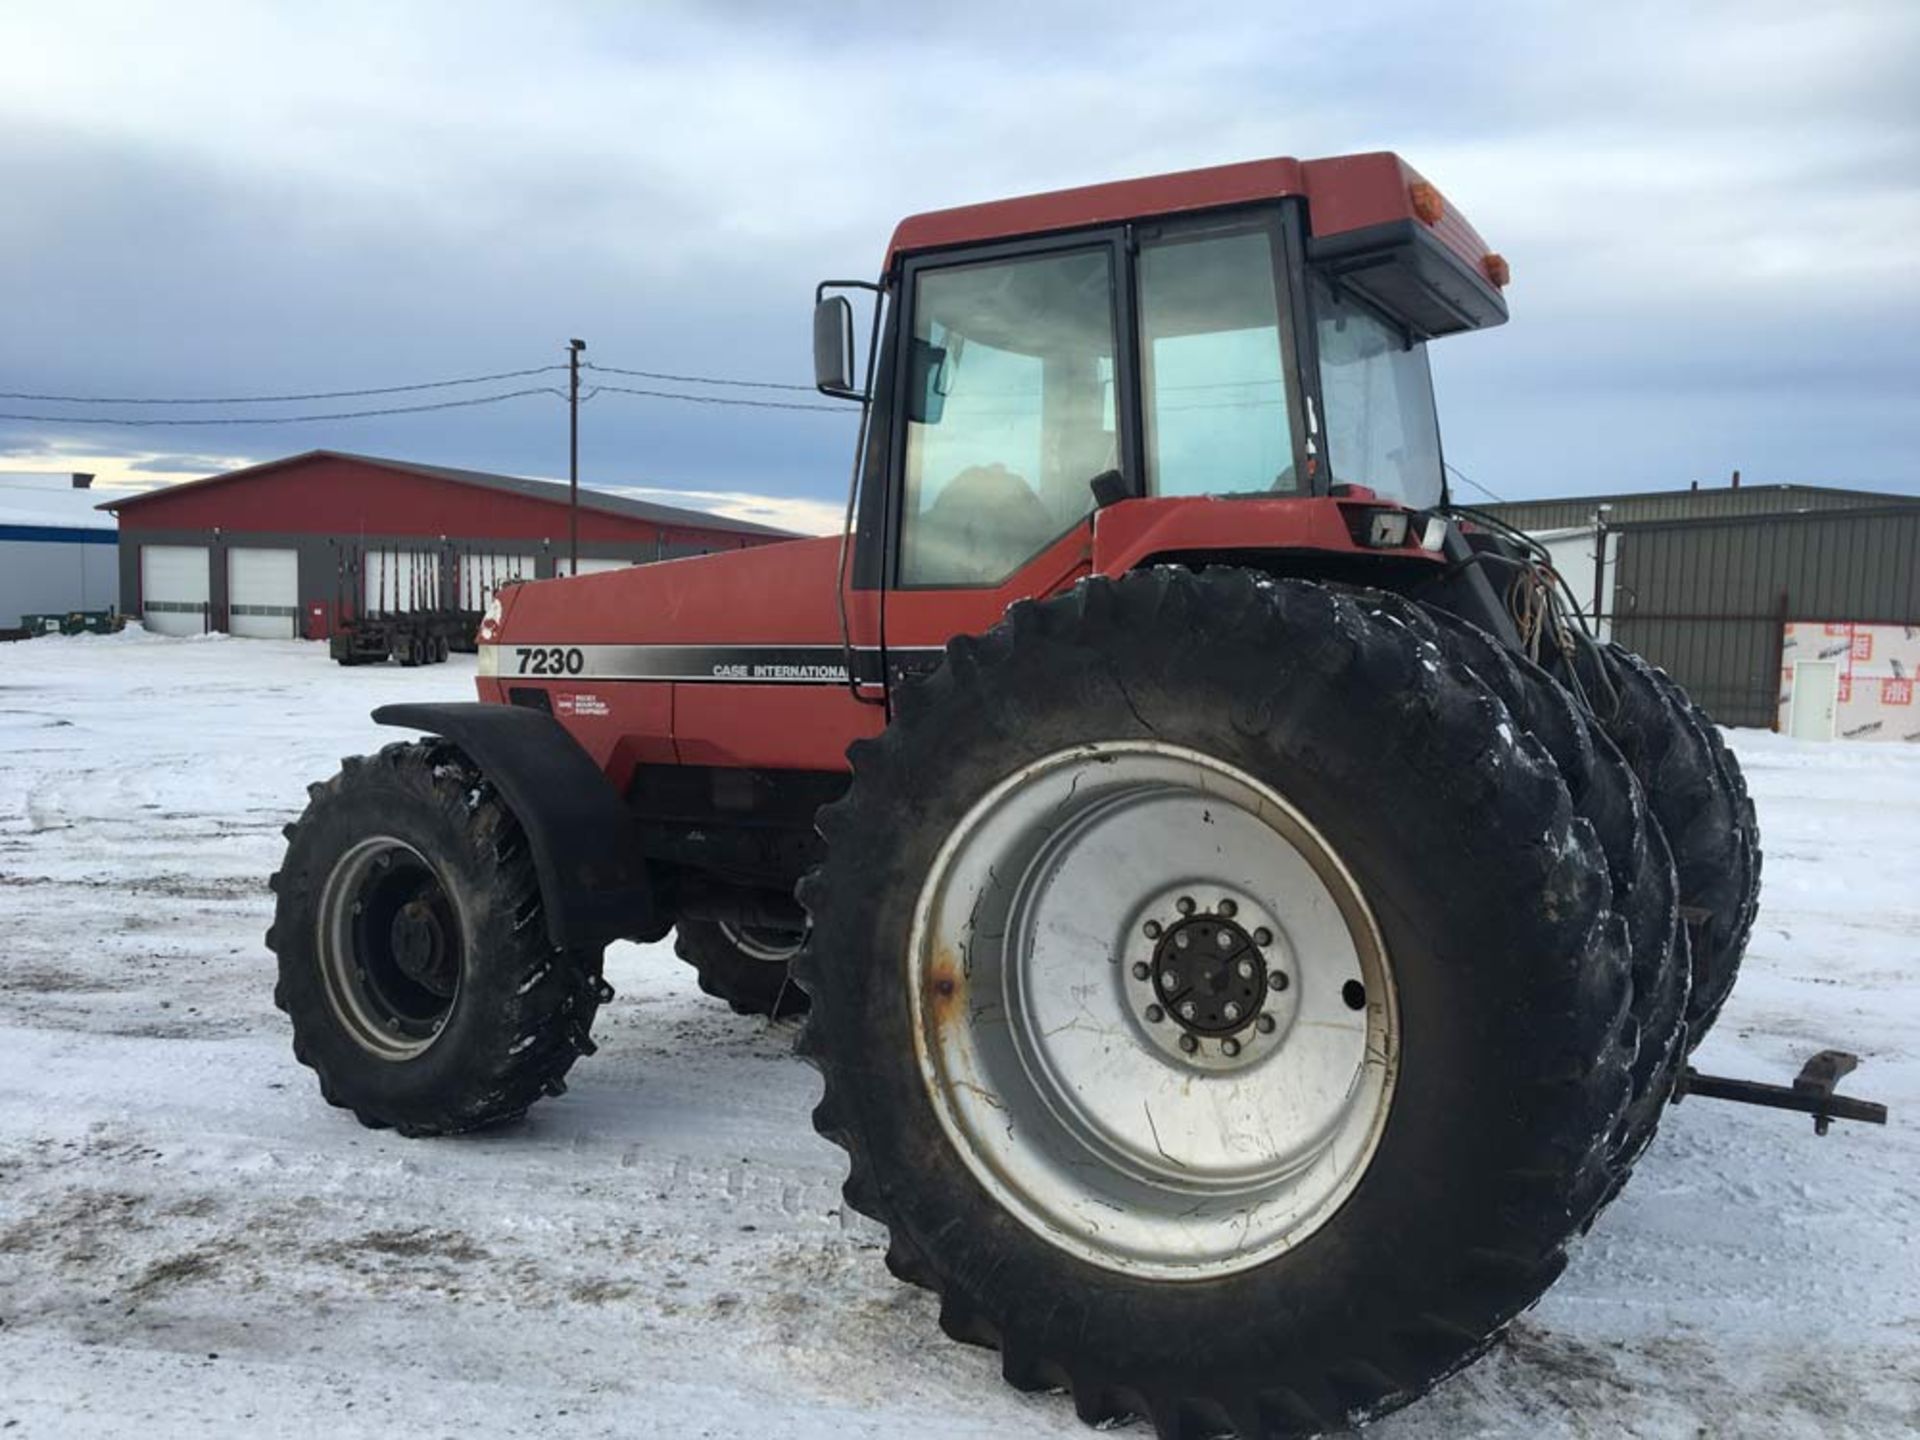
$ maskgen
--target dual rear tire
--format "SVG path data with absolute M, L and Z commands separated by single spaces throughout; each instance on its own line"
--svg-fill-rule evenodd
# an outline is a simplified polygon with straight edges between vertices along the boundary
M 1638 775 L 1595 716 L 1548 673 L 1474 625 L 1448 612 L 1424 609 L 1394 597 L 1376 597 L 1387 614 L 1414 627 L 1454 661 L 1472 670 L 1501 700 L 1513 722 L 1547 749 L 1560 771 L 1577 813 L 1590 823 L 1607 857 L 1614 912 L 1627 922 L 1633 977 L 1632 1018 L 1636 1033 L 1632 1097 L 1613 1146 L 1612 1160 L 1617 1182 L 1622 1184 L 1655 1132 L 1684 1059 L 1691 972 L 1688 933 L 1681 923 L 1678 881 L 1664 826 L 1656 819 Z
M 1641 780 L 1654 813 L 1672 848 L 1691 947 L 1691 985 L 1686 1009 L 1687 1049 L 1697 1045 L 1712 1027 L 1733 988 L 1757 911 L 1762 859 L 1755 812 L 1739 766 L 1714 723 L 1669 675 L 1616 644 L 1599 651 L 1599 665 L 1585 664 L 1580 677 L 1608 733 Z

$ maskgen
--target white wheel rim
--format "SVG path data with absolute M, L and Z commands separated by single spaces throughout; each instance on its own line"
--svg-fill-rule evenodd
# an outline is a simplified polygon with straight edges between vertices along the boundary
M 943 843 L 919 895 L 910 942 L 911 1002 L 917 1060 L 943 1129 L 968 1168 L 1007 1210 L 1052 1244 L 1111 1271 L 1173 1279 L 1212 1278 L 1254 1267 L 1312 1234 L 1340 1207 L 1371 1163 L 1391 1104 L 1400 1051 L 1397 1005 L 1384 943 L 1358 885 L 1325 838 L 1275 790 L 1212 757 L 1154 740 L 1083 744 L 1020 768 L 973 807 Z
M 785 933 L 752 926 L 737 926 L 730 922 L 720 920 L 718 927 L 722 934 L 735 949 L 748 958 L 770 964 L 788 964 L 804 944 L 804 934 L 789 935 Z

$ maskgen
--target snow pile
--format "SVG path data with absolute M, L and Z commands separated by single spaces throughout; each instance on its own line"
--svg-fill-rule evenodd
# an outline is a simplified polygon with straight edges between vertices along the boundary
M 282 827 L 341 756 L 394 739 L 365 718 L 376 703 L 470 696 L 470 657 L 424 670 L 335 668 L 319 645 L 291 642 L 194 643 L 128 635 L 25 641 L 0 655 L 0 1428 L 21 1436 L 516 1434 L 833 1436 L 1084 1435 L 1064 1400 L 1007 1391 L 993 1356 L 945 1341 L 930 1298 L 887 1277 L 872 1227 L 840 1211 L 841 1154 L 811 1133 L 814 1074 L 790 1055 L 792 1029 L 743 1019 L 699 995 L 666 946 L 615 948 L 599 1055 L 575 1068 L 570 1092 L 504 1133 L 430 1143 L 369 1132 L 324 1105 L 290 1055 L 262 942 Z M 1767 882 L 1745 976 L 1699 1059 L 1705 1069 L 1785 1080 L 1813 1050 L 1836 1044 L 1863 1056 L 1847 1090 L 1893 1105 L 1886 1131 L 1843 1125 L 1816 1141 L 1805 1118 L 1693 1100 L 1672 1113 L 1631 1186 L 1599 1222 L 1560 1283 L 1487 1360 L 1370 1433 L 1388 1437 L 1908 1433 L 1920 1412 L 1920 1139 L 1920 747 L 1812 745 L 1734 732 L 1761 813 Z

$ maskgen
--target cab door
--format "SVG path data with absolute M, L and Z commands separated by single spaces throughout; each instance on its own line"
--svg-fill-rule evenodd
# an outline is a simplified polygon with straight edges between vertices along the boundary
M 1122 230 L 1108 229 L 1051 240 L 960 251 L 908 261 L 901 276 L 902 315 L 892 362 L 893 407 L 880 564 L 882 638 L 889 684 L 933 664 L 950 636 L 987 630 L 1019 599 L 1058 592 L 1089 571 L 1095 479 L 1135 495 L 1137 441 L 1127 423 L 1132 372 Z

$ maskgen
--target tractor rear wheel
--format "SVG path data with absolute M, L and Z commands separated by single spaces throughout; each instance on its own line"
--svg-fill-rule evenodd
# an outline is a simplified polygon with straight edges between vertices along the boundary
M 1696 923 L 1690 925 L 1692 988 L 1687 1009 L 1688 1049 L 1705 1037 L 1733 988 L 1757 907 L 1761 855 L 1755 813 L 1738 764 L 1713 722 L 1676 681 L 1634 653 L 1610 643 L 1602 651 L 1607 686 L 1589 687 L 1605 727 L 1639 777 L 1672 851 L 1679 879 L 1681 904 L 1695 911 Z
M 828 855 L 799 891 L 814 926 L 795 967 L 814 1004 L 800 1045 L 826 1079 L 815 1126 L 849 1153 L 848 1204 L 886 1225 L 893 1273 L 938 1292 L 948 1334 L 1000 1349 L 1004 1376 L 1019 1388 L 1067 1387 L 1086 1421 L 1143 1413 L 1163 1436 L 1294 1434 L 1333 1429 L 1407 1402 L 1478 1353 L 1559 1274 L 1566 1245 L 1613 1189 L 1609 1148 L 1629 1097 L 1631 963 L 1602 848 L 1544 748 L 1516 729 L 1481 679 L 1414 632 L 1327 588 L 1233 572 L 1160 569 L 1015 606 L 987 636 L 958 639 L 880 737 L 853 746 L 850 791 L 820 814 Z
M 600 955 L 559 950 L 550 943 L 527 840 L 508 808 L 453 746 L 433 741 L 389 745 L 374 757 L 349 757 L 336 777 L 310 787 L 307 810 L 288 828 L 286 860 L 270 882 L 278 901 L 266 940 L 280 962 L 274 1001 L 293 1021 L 295 1057 L 316 1072 L 324 1098 L 374 1128 L 394 1127 L 409 1135 L 451 1134 L 518 1117 L 543 1095 L 560 1093 L 575 1058 L 594 1049 L 588 1034 L 597 1008 L 610 993 L 600 976 Z
M 675 954 L 694 969 L 702 991 L 727 1002 L 737 1014 L 786 1018 L 805 1013 L 808 997 L 789 977 L 789 964 L 801 947 L 803 937 L 798 933 L 709 921 L 681 920 L 676 925 Z

